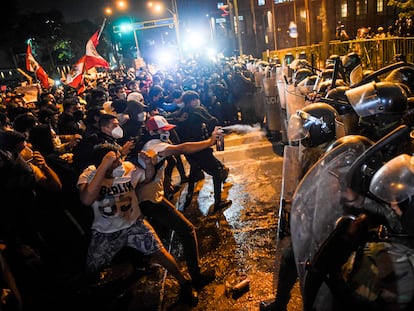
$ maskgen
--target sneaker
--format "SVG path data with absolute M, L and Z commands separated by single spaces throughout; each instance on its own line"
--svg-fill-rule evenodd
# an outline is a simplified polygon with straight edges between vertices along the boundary
M 198 294 L 196 290 L 192 286 L 191 282 L 187 282 L 187 283 L 180 285 L 180 291 L 179 298 L 178 302 L 192 306 L 196 306 L 198 303 Z
M 198 272 L 197 274 L 191 275 L 192 279 L 192 284 L 196 290 L 199 290 L 206 286 L 208 284 L 215 280 L 215 270 L 213 269 L 209 269 L 202 272 Z
M 232 203 L 232 201 L 230 200 L 222 200 L 218 203 L 215 203 L 214 206 L 213 211 L 214 213 L 227 207 L 231 205 Z
M 273 299 L 274 300 L 261 301 L 259 305 L 259 310 L 262 311 L 287 311 L 287 303 L 283 304 L 279 303 L 277 300 Z

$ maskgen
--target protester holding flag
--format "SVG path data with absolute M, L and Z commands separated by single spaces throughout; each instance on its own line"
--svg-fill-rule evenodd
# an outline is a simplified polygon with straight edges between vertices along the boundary
M 35 78 L 40 81 L 41 85 L 44 89 L 48 89 L 50 87 L 49 78 L 47 74 L 44 70 L 38 63 L 33 56 L 31 46 L 31 41 L 29 38 L 28 42 L 26 56 L 26 69 L 31 72 L 35 72 Z

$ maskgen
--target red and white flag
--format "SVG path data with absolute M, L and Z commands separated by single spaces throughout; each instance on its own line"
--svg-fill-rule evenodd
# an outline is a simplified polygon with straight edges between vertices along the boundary
M 74 88 L 79 88 L 83 83 L 84 74 L 85 70 L 85 62 L 86 56 L 83 56 L 78 60 L 76 64 L 73 65 L 71 70 L 69 74 L 67 75 L 66 79 L 66 83 Z
M 49 79 L 47 74 L 44 70 L 38 63 L 33 56 L 31 48 L 30 40 L 27 45 L 26 60 L 26 69 L 31 72 L 34 72 L 36 77 L 40 82 L 43 88 L 47 88 L 46 89 L 50 87 Z
M 100 67 L 109 68 L 109 64 L 108 63 L 103 57 L 99 55 L 95 47 L 99 44 L 99 40 L 100 30 L 97 30 L 88 41 L 86 45 L 86 52 L 85 69 L 88 70 L 91 68 L 96 67 Z

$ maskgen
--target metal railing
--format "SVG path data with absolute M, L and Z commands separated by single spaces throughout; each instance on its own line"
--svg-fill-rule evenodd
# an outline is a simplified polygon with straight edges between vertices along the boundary
M 364 69 L 377 70 L 396 61 L 392 60 L 396 54 L 400 54 L 405 55 L 407 62 L 414 62 L 414 37 L 388 37 L 384 38 L 359 39 L 344 41 L 333 41 L 329 42 L 329 55 L 337 55 L 342 56 L 355 51 L 361 58 Z M 308 46 L 301 46 L 280 50 L 267 52 L 263 53 L 263 59 L 271 60 L 277 57 L 282 63 L 285 56 L 290 52 L 296 59 L 302 52 L 306 53 L 307 58 L 310 62 L 312 56 L 316 66 L 319 67 L 323 67 L 325 63 L 325 59 L 321 59 L 323 44 L 321 43 Z

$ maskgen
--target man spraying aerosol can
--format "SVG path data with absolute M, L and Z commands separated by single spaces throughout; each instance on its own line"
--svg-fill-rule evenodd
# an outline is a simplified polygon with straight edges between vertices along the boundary
M 216 144 L 216 151 L 224 151 L 224 137 L 225 136 L 221 135 L 217 137 Z M 220 134 L 224 134 L 224 130 L 220 127 L 218 130 L 218 131 Z

